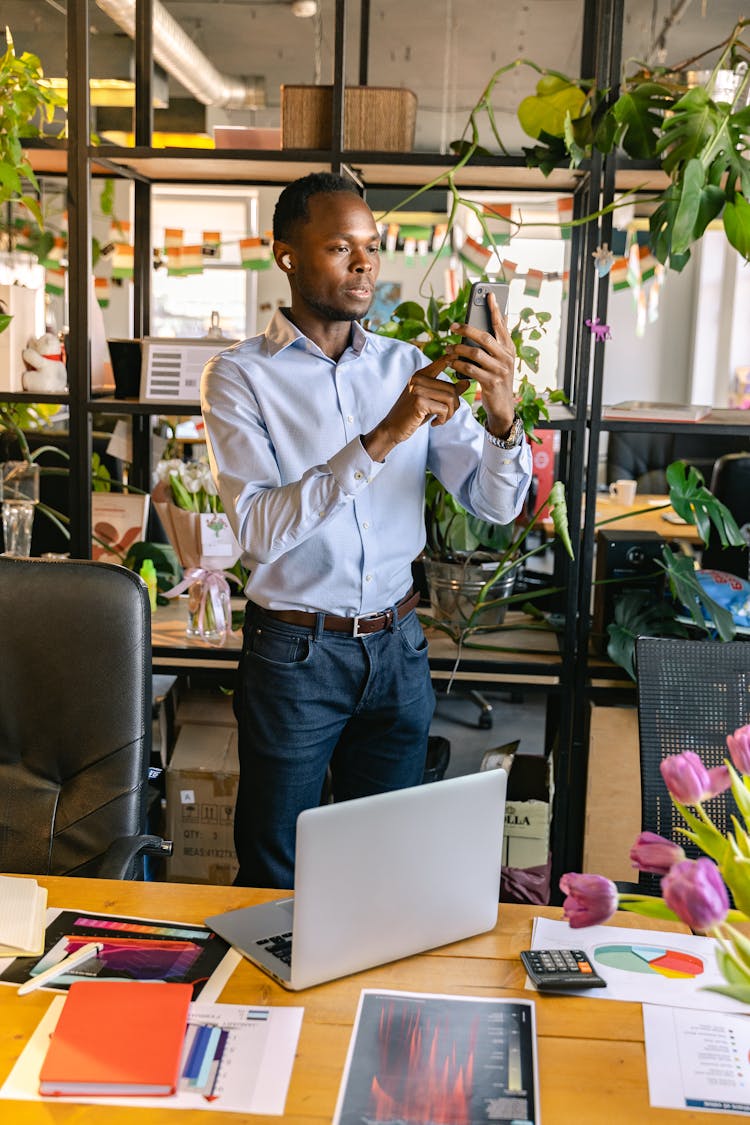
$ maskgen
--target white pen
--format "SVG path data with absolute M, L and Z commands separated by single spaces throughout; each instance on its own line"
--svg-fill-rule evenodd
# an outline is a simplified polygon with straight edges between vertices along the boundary
M 87 943 L 76 951 L 59 962 L 20 985 L 17 991 L 18 995 L 25 995 L 50 982 L 79 964 L 100 953 L 104 948 L 103 943 Z

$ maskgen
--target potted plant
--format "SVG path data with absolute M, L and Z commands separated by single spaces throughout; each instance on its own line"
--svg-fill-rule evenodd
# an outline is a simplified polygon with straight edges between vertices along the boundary
M 25 159 L 21 142 L 22 138 L 40 135 L 42 122 L 52 120 L 56 108 L 64 104 L 64 99 L 45 84 L 40 59 L 27 52 L 16 55 L 10 30 L 6 27 L 6 51 L 0 58 L 0 205 L 15 201 L 27 209 L 42 227 L 43 221 L 37 198 L 24 187 L 24 180 L 38 193 L 39 185 L 29 162 Z
M 546 547 L 544 543 L 530 549 L 524 545 L 539 516 L 502 526 L 472 516 L 429 471 L 425 491 L 426 546 L 423 564 L 436 624 L 457 639 L 473 629 L 493 629 L 503 622 L 507 606 L 513 601 L 513 587 L 520 565 Z M 416 343 L 431 360 L 443 354 L 447 346 L 461 339 L 450 331 L 451 324 L 465 321 L 470 284 L 467 280 L 452 302 L 431 296 L 425 308 L 416 301 L 403 302 L 393 312 L 389 320 L 378 329 L 378 333 Z M 535 345 L 545 332 L 551 314 L 524 307 L 510 331 L 518 359 L 519 372 L 525 364 L 534 374 L 538 371 L 539 351 Z M 530 440 L 535 440 L 533 432 L 541 417 L 549 418 L 549 404 L 567 401 L 563 391 L 555 389 L 539 393 L 523 371 L 516 392 L 516 405 Z M 567 526 L 567 515 L 562 485 L 557 482 L 550 497 L 553 521 L 567 550 L 572 555 Z M 485 420 L 482 406 L 474 402 L 475 388 L 469 388 L 465 395 L 475 406 L 478 419 Z

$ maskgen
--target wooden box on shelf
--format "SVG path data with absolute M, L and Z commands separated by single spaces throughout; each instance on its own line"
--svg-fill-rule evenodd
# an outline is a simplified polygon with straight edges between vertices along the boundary
M 416 120 L 417 98 L 409 89 L 359 86 L 346 88 L 344 110 L 344 149 L 383 152 L 410 152 L 413 147 Z M 313 86 L 281 85 L 281 132 L 283 149 L 327 149 L 331 146 L 332 104 L 333 86 Z

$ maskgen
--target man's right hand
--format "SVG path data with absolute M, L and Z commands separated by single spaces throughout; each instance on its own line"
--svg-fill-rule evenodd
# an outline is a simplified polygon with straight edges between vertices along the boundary
M 444 356 L 416 372 L 411 378 L 387 415 L 373 430 L 362 436 L 362 445 L 373 461 L 383 461 L 396 445 L 408 439 L 429 419 L 432 425 L 442 425 L 450 419 L 458 408 L 461 394 L 470 386 L 470 380 L 461 380 L 455 383 L 436 378 L 449 365 L 449 356 Z

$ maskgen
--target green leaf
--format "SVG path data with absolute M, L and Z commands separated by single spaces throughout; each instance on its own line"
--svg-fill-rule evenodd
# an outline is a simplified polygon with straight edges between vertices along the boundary
M 392 316 L 403 320 L 407 319 L 416 320 L 426 324 L 426 318 L 424 309 L 416 302 L 410 301 L 406 301 L 398 305 L 393 311 Z
M 524 147 L 523 151 L 528 168 L 538 167 L 545 176 L 549 175 L 556 167 L 567 162 L 568 154 L 564 136 L 554 137 L 544 131 L 539 137 L 540 143 L 532 148 Z
M 693 232 L 693 239 L 696 240 L 702 237 L 709 223 L 719 215 L 725 202 L 725 195 L 723 189 L 718 185 L 706 184 L 701 191 L 698 213 Z
M 526 133 L 537 140 L 544 132 L 552 137 L 562 138 L 564 134 L 566 117 L 575 118 L 580 116 L 586 103 L 586 96 L 579 86 L 560 77 L 546 75 L 537 83 L 536 94 L 523 99 L 516 112 L 519 122 Z
M 724 995 L 746 1004 L 750 1004 L 750 985 L 744 985 L 739 984 L 735 985 L 713 986 L 708 986 L 700 991 L 709 991 Z
M 707 632 L 709 625 L 713 625 L 722 641 L 732 640 L 736 634 L 736 628 L 731 613 L 719 604 L 707 594 L 696 578 L 692 560 L 684 556 L 675 556 L 665 544 L 662 551 L 663 566 L 667 574 L 671 590 L 675 598 L 683 604 L 696 626 Z
M 701 202 L 701 196 L 705 180 L 705 173 L 700 160 L 696 158 L 689 160 L 684 172 L 680 196 L 672 232 L 672 253 L 683 253 L 692 243 Z
M 693 466 L 687 466 L 685 462 L 677 461 L 670 464 L 666 470 L 666 477 L 669 488 L 669 499 L 675 511 L 689 523 L 696 526 L 705 544 L 708 544 L 711 522 L 718 532 L 722 546 L 744 546 L 744 541 L 736 522 L 728 508 L 706 488 L 701 473 Z
M 618 909 L 635 913 L 647 917 L 664 919 L 679 923 L 680 919 L 667 906 L 661 898 L 640 896 L 631 900 L 628 896 L 621 895 L 618 904 Z
M 687 629 L 676 619 L 673 607 L 664 600 L 654 601 L 654 595 L 649 591 L 628 590 L 619 596 L 615 602 L 614 619 L 607 627 L 608 637 L 607 654 L 614 663 L 624 669 L 635 682 L 635 644 L 637 636 L 687 636 Z
M 548 502 L 555 532 L 569 557 L 573 560 L 574 554 L 570 537 L 566 498 L 563 483 L 559 481 L 555 481 L 549 494 Z
M 726 203 L 724 208 L 723 221 L 725 232 L 728 240 L 743 258 L 750 261 L 750 204 L 741 194 L 736 193 L 733 200 Z
M 668 88 L 657 83 L 641 82 L 636 86 L 623 92 L 612 107 L 611 112 L 613 118 L 617 122 L 619 141 L 628 155 L 635 159 L 649 159 L 655 154 L 658 136 L 663 125 L 664 111 L 671 106 L 673 99 L 671 92 Z
M 9 325 L 13 318 L 10 314 L 0 313 L 0 333 L 2 333 Z

